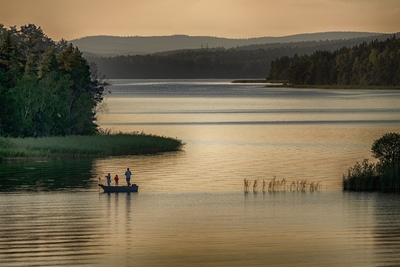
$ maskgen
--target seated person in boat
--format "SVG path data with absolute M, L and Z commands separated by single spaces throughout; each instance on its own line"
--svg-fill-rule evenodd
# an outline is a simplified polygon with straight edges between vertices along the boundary
M 116 174 L 115 178 L 114 176 L 115 185 L 118 186 L 118 182 L 119 178 L 117 174 Z

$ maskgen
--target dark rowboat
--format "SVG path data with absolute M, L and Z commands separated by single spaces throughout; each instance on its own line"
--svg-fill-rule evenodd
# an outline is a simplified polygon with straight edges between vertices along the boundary
M 132 184 L 129 186 L 108 186 L 100 184 L 99 185 L 104 191 L 104 193 L 111 193 L 128 192 L 138 192 L 138 185 L 134 184 Z

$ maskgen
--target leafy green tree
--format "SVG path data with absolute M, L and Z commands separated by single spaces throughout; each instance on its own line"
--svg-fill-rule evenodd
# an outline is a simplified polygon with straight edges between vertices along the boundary
M 392 132 L 386 133 L 380 138 L 374 141 L 371 150 L 373 156 L 378 159 L 380 164 L 381 168 L 385 168 L 385 167 L 400 163 L 400 134 Z
M 69 76 L 72 82 L 71 87 L 73 94 L 72 100 L 68 103 L 68 117 L 70 121 L 69 134 L 94 134 L 97 130 L 97 125 L 94 123 L 95 119 L 95 106 L 102 101 L 103 87 L 96 81 L 92 82 L 90 78 L 91 74 L 89 65 L 82 55 L 78 48 L 70 44 L 57 56 L 57 60 L 59 68 L 60 74 Z
M 68 106 L 73 97 L 73 91 L 70 89 L 72 82 L 67 76 L 61 76 L 55 71 L 53 71 L 48 73 L 40 79 L 39 84 L 41 90 L 45 92 L 46 102 L 41 111 L 43 115 L 38 132 L 43 136 L 60 135 L 64 136 L 69 134 L 68 130 L 70 126 L 70 122 L 68 116 Z
M 39 63 L 38 77 L 41 78 L 45 76 L 47 74 L 51 72 L 55 72 L 59 73 L 59 68 L 57 58 L 55 52 L 55 47 L 50 47 L 44 52 L 41 60 Z
M 56 135 L 81 134 L 93 134 L 97 132 L 97 124 L 95 124 L 96 107 L 101 104 L 104 84 L 98 77 L 90 72 L 89 65 L 78 48 L 74 47 L 63 40 L 57 43 L 54 42 L 44 34 L 40 27 L 30 24 L 18 30 L 14 26 L 7 30 L 0 23 L 0 103 L 0 135 L 18 137 L 35 136 L 33 137 Z M 95 65 L 91 69 L 96 70 Z
M 24 63 L 22 55 L 19 50 L 17 44 L 13 40 L 10 31 L 4 31 L 2 37 L 0 48 L 0 69 L 3 70 L 6 77 L 5 81 L 3 81 L 5 86 L 9 88 L 16 86 L 17 81 L 22 75 L 24 68 Z

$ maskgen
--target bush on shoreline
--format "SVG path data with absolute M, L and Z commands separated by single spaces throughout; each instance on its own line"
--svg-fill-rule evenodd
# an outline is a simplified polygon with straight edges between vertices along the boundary
M 357 162 L 354 166 L 349 168 L 347 176 L 343 175 L 343 179 L 342 186 L 344 191 L 375 191 L 396 192 L 400 192 L 400 134 L 396 133 L 386 133 L 381 138 L 374 141 L 371 150 L 373 156 L 379 160 L 377 163 L 369 163 L 367 158 L 361 164 Z
M 120 132 L 115 134 L 108 133 L 89 136 L 44 137 L 42 138 L 10 138 L 0 137 L 0 155 L 5 161 L 17 158 L 21 159 L 36 158 L 94 157 L 100 157 L 120 155 L 124 155 L 147 154 L 179 150 L 184 145 L 182 141 L 174 138 L 167 137 L 135 132 L 130 134 Z

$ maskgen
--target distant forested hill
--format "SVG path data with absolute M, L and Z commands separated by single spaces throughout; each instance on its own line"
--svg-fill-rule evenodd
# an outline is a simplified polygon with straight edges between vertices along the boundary
M 326 32 L 322 33 L 301 34 L 281 37 L 266 37 L 239 39 L 234 39 L 205 36 L 191 36 L 183 35 L 142 37 L 142 36 L 125 37 L 109 36 L 91 36 L 69 41 L 74 45 L 78 47 L 81 51 L 99 55 L 100 56 L 135 55 L 141 55 L 167 51 L 187 49 L 214 48 L 220 47 L 227 48 L 231 48 L 239 46 L 257 45 L 281 43 L 335 40 L 367 37 L 380 35 L 379 33 L 361 32 Z
M 364 37 L 341 40 L 297 42 L 285 43 L 255 44 L 231 48 L 227 49 L 223 47 L 215 48 L 191 49 L 187 49 L 157 53 L 145 55 L 139 55 L 107 57 L 99 57 L 94 54 L 83 54 L 88 60 L 96 63 L 100 72 L 108 78 L 130 79 L 175 78 L 227 78 L 231 79 L 252 78 L 265 78 L 268 74 L 270 70 L 272 61 L 283 56 L 292 57 L 297 54 L 299 56 L 307 54 L 311 54 L 318 50 L 322 50 L 333 51 L 345 47 L 350 47 L 373 40 L 384 40 L 391 35 L 380 35 L 376 36 Z
M 268 79 L 288 79 L 292 84 L 303 85 L 351 85 L 374 86 L 400 86 L 400 39 L 394 36 L 382 41 L 375 40 L 368 43 L 364 42 L 358 45 L 351 47 L 344 47 L 335 51 L 319 50 L 309 55 L 295 55 L 292 57 L 284 56 L 272 62 L 272 67 L 269 74 Z

